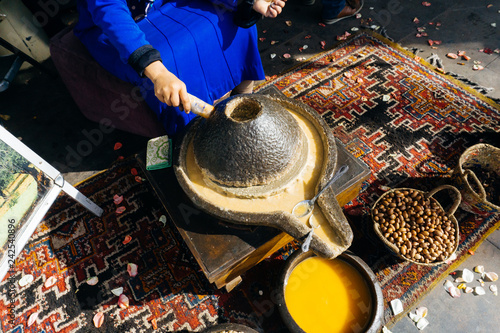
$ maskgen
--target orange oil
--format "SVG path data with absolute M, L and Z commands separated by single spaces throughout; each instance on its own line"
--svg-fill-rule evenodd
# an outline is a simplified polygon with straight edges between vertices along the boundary
M 329 260 L 321 257 L 311 257 L 299 263 L 292 271 L 285 287 L 285 303 L 290 314 L 299 327 L 307 333 L 364 332 L 372 317 L 372 300 L 370 290 L 364 277 L 352 266 L 342 259 Z

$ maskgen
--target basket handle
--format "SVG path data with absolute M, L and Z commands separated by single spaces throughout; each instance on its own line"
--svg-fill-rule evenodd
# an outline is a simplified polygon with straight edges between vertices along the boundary
M 479 196 L 481 200 L 486 200 L 486 196 L 487 196 L 484 188 L 482 184 L 479 180 L 475 173 L 471 170 L 469 169 L 465 169 L 464 172 L 464 178 L 467 182 L 467 177 L 470 176 L 471 176 L 472 180 L 476 183 L 478 188 L 479 188 L 479 193 L 475 193 L 477 192 L 472 188 L 471 189 L 473 192 Z
M 441 190 L 447 189 L 452 191 L 455 192 L 456 196 L 454 203 L 447 213 L 447 215 L 454 215 L 454 214 L 458 207 L 461 201 L 461 194 L 459 190 L 455 187 L 451 185 L 441 185 L 437 187 L 428 192 L 425 196 L 426 198 L 430 198 L 431 197 L 436 193 Z

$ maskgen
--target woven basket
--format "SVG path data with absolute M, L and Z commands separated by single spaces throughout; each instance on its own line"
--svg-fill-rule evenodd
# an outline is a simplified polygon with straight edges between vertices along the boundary
M 449 185 L 441 185 L 428 192 L 424 192 L 419 190 L 408 188 L 398 188 L 392 189 L 383 194 L 375 203 L 372 207 L 371 212 L 371 216 L 374 223 L 374 229 L 375 233 L 389 250 L 396 256 L 406 261 L 421 265 L 432 266 L 438 265 L 444 263 L 451 255 L 447 257 L 442 261 L 435 261 L 428 263 L 419 262 L 401 254 L 398 248 L 384 236 L 380 228 L 380 224 L 374 219 L 374 211 L 384 199 L 386 197 L 391 193 L 398 191 L 412 190 L 418 192 L 425 197 L 436 203 L 441 212 L 445 212 L 442 207 L 436 199 L 432 197 L 436 193 L 441 190 L 447 189 L 453 191 L 456 195 L 456 197 L 451 208 L 445 214 L 455 227 L 455 237 L 452 254 L 454 253 L 458 247 L 459 235 L 459 229 L 458 222 L 454 216 L 456 210 L 460 204 L 461 200 L 461 195 L 456 187 Z
M 462 197 L 461 208 L 469 212 L 482 215 L 500 212 L 500 203 L 494 203 L 490 202 L 483 185 L 474 172 L 468 168 L 473 166 L 477 166 L 495 173 L 500 177 L 500 149 L 488 144 L 478 144 L 467 148 L 461 156 L 453 173 L 453 179 L 457 188 L 461 193 Z M 475 191 L 471 185 L 472 180 L 479 192 Z

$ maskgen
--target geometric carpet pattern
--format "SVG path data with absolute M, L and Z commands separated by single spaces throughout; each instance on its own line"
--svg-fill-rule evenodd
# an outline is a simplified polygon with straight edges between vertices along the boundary
M 430 267 L 402 262 L 394 258 L 374 235 L 369 207 L 389 188 L 408 187 L 427 191 L 441 184 L 453 184 L 450 174 L 456 166 L 459 157 L 466 148 L 479 143 L 488 143 L 498 147 L 500 140 L 500 106 L 458 82 L 438 73 L 419 58 L 375 34 L 361 33 L 332 49 L 309 59 L 289 72 L 268 81 L 260 89 L 275 87 L 286 96 L 300 101 L 316 110 L 326 121 L 334 134 L 354 156 L 361 159 L 370 167 L 372 174 L 359 196 L 343 208 L 356 233 L 351 249 L 365 260 L 374 271 L 382 287 L 385 300 L 400 298 L 408 311 L 424 294 L 464 260 L 470 250 L 478 246 L 483 239 L 499 226 L 499 216 L 476 216 L 460 209 L 454 214 L 459 222 L 461 239 L 457 254 L 459 258 L 453 263 Z M 389 325 L 396 320 L 386 302 L 385 307 L 385 322 Z
M 58 198 L 17 259 L 15 267 L 0 284 L 0 332 L 198 332 L 217 323 L 234 322 L 248 325 L 262 332 L 287 332 L 280 319 L 273 289 L 286 259 L 300 245 L 294 241 L 245 273 L 242 284 L 228 294 L 209 283 L 172 223 L 161 218 L 168 215 L 141 174 L 134 158 L 117 161 L 107 170 L 83 182 L 77 188 L 104 209 L 104 215 L 98 219 L 64 193 Z M 388 252 L 374 234 L 369 214 L 371 205 L 389 188 L 406 187 L 428 190 L 443 183 L 454 184 L 450 175 L 464 149 L 481 142 L 497 145 L 500 140 L 500 115 L 499 106 L 457 82 L 438 73 L 408 52 L 376 35 L 361 33 L 318 55 L 258 87 L 258 91 L 272 88 L 315 109 L 326 121 L 334 134 L 354 156 L 364 161 L 371 170 L 371 177 L 364 182 L 359 196 L 343 208 L 354 232 L 354 240 L 350 250 L 363 259 L 373 270 L 382 288 L 385 301 L 384 323 L 389 326 L 397 319 L 392 315 L 387 302 L 395 298 L 401 299 L 405 309 L 410 310 L 428 291 L 445 277 L 500 224 L 497 215 L 474 215 L 459 208 L 455 214 L 460 226 L 460 242 L 457 250 L 458 260 L 438 266 L 423 266 L 401 261 Z M 130 305 L 120 307 L 119 300 L 110 290 L 122 287 Z M 97 312 L 105 315 L 101 328 L 96 328 L 93 321 Z M 35 279 L 24 286 L 19 285 L 19 279 L 30 274 Z M 127 269 L 131 263 L 138 266 L 138 274 L 132 277 Z M 98 281 L 88 280 L 97 276 Z

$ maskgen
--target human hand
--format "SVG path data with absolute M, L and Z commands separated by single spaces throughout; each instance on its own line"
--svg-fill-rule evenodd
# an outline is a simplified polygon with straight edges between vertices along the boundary
M 185 83 L 178 78 L 172 73 L 168 71 L 161 61 L 155 61 L 146 67 L 144 73 L 153 82 L 155 95 L 160 101 L 174 107 L 178 107 L 188 113 L 191 111 L 191 104 Z
M 266 17 L 273 18 L 277 17 L 282 11 L 286 3 L 286 0 L 270 0 L 272 1 L 264 0 L 255 0 L 254 2 L 253 9 L 257 12 L 261 14 Z

